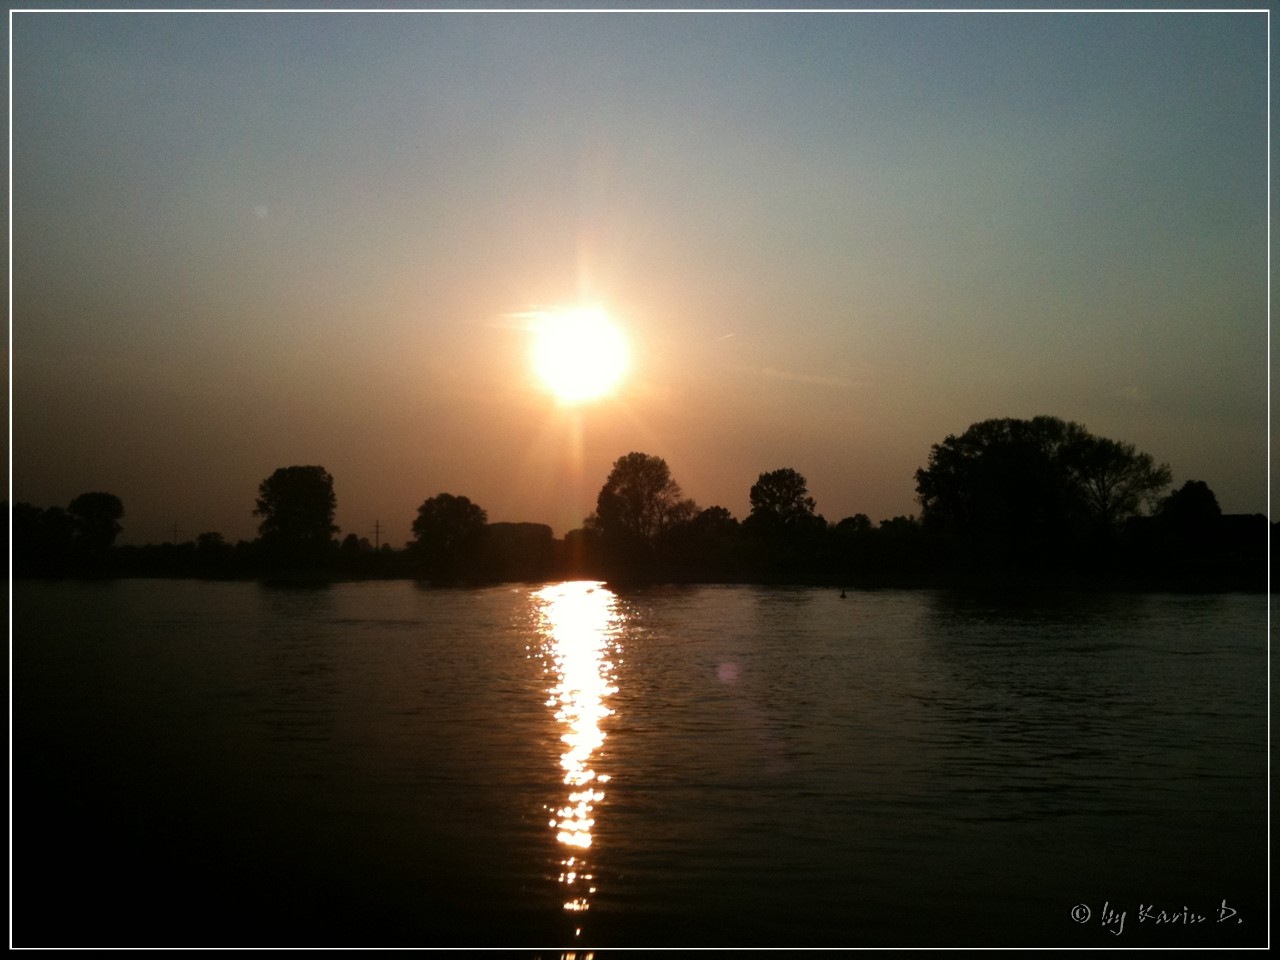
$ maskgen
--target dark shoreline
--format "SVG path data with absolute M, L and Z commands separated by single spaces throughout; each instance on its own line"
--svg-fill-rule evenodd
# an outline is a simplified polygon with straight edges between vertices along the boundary
M 11 582 L 106 582 L 118 580 L 185 580 L 256 583 L 269 588 L 293 589 L 324 588 L 337 584 L 368 582 L 411 582 L 424 589 L 482 589 L 512 584 L 541 584 L 572 580 L 596 580 L 613 590 L 625 592 L 644 589 L 713 586 L 783 587 L 858 592 L 885 590 L 942 590 L 977 594 L 1021 596 L 1052 593 L 1141 594 L 1164 593 L 1191 594 L 1247 593 L 1258 594 L 1277 592 L 1278 584 L 1265 584 L 1266 572 L 1229 570 L 1210 571 L 1208 575 L 1177 575 L 1166 578 L 1122 576 L 1107 579 L 1072 576 L 975 574 L 866 577 L 842 579 L 829 577 L 795 578 L 781 577 L 735 578 L 617 577 L 601 571 L 569 570 L 538 577 L 461 581 L 432 581 L 404 574 L 387 575 L 326 573 L 216 575 L 195 573 L 132 572 L 120 573 L 107 572 L 55 575 L 12 575 Z

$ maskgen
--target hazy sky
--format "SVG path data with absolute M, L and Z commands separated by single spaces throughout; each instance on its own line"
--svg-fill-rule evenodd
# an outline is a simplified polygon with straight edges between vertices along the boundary
M 918 513 L 913 480 L 933 444 L 983 418 L 1059 415 L 1169 462 L 1176 482 L 1206 480 L 1227 512 L 1267 511 L 1267 21 L 1265 13 L 418 13 L 36 13 L 12 15 L 12 498 L 48 507 L 102 489 L 125 501 L 125 542 L 154 542 L 216 529 L 230 540 L 253 537 L 256 485 L 280 465 L 321 464 L 334 475 L 341 531 L 403 544 L 421 501 L 443 491 L 472 498 L 495 520 L 549 522 L 558 536 L 581 523 L 615 459 L 635 449 L 665 458 L 688 497 L 745 516 L 756 476 L 782 466 L 800 470 L 826 519 Z M 582 302 L 605 306 L 625 329 L 632 351 L 631 374 L 616 396 L 573 413 L 557 406 L 532 376 L 524 311 Z

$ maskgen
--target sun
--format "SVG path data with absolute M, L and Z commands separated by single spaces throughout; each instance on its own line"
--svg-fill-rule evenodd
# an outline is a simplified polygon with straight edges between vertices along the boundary
M 547 388 L 563 404 L 578 404 L 601 398 L 615 389 L 626 371 L 628 363 L 627 343 L 621 331 L 604 310 L 598 307 L 581 307 L 572 309 L 538 314 L 535 326 L 535 339 L 532 353 L 534 370 Z

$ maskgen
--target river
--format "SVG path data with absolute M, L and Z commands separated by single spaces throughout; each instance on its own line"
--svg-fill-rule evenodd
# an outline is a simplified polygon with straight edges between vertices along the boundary
M 534 954 L 652 946 L 1252 946 L 1266 944 L 1268 598 L 1260 595 L 987 594 L 718 586 L 617 590 L 590 581 L 439 591 L 396 580 L 289 589 L 242 582 L 121 580 L 113 582 L 15 582 L 13 590 L 13 945 L 18 946 L 455 946 L 516 948 Z

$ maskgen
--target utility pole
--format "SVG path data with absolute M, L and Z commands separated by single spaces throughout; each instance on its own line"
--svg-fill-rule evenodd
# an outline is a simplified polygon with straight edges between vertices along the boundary
M 377 552 L 380 545 L 379 541 L 380 537 L 380 521 L 375 520 L 374 532 L 375 534 L 375 552 Z

